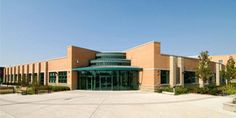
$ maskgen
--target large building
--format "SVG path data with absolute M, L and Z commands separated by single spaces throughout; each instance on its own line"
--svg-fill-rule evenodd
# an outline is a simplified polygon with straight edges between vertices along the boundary
M 32 79 L 36 77 L 40 85 L 51 85 L 68 86 L 73 90 L 77 89 L 90 90 L 132 90 L 139 89 L 143 90 L 154 91 L 161 86 L 169 85 L 172 87 L 178 85 L 183 86 L 204 84 L 201 80 L 195 77 L 195 69 L 198 63 L 198 59 L 194 58 L 179 56 L 164 54 L 161 53 L 160 48 L 160 42 L 153 41 L 132 48 L 122 52 L 100 52 L 93 50 L 72 46 L 67 47 L 67 53 L 65 57 L 27 64 L 23 64 L 7 67 L 4 68 L 4 77 L 3 82 L 16 83 L 24 78 L 27 82 L 32 83 Z M 211 62 L 211 68 L 215 76 L 209 81 L 219 85 L 223 82 L 219 73 L 222 68 L 223 64 L 216 62 Z

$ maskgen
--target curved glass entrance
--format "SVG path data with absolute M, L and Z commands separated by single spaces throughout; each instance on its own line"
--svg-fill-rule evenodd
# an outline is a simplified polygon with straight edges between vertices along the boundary
M 134 90 L 138 89 L 139 82 L 138 79 L 139 79 L 138 75 L 138 71 L 80 71 L 78 77 L 79 75 L 78 82 L 78 89 L 87 90 Z
M 96 59 L 90 61 L 90 65 L 92 65 L 88 67 L 78 68 L 76 68 L 72 70 L 78 71 L 78 81 L 77 85 L 78 89 L 87 90 L 135 90 L 139 88 L 139 72 L 141 68 L 130 66 L 130 60 L 125 59 L 125 53 L 98 53 Z

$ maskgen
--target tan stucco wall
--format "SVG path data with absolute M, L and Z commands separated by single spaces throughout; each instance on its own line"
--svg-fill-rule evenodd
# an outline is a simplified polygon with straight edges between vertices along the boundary
M 157 87 L 161 86 L 160 81 L 160 70 L 169 70 L 174 74 L 175 68 L 181 67 L 181 72 L 178 74 L 183 74 L 183 71 L 195 71 L 198 63 L 198 59 L 186 57 L 170 55 L 166 54 L 161 54 L 160 42 L 149 42 L 135 47 L 125 51 L 127 59 L 131 59 L 131 66 L 135 66 L 139 67 L 144 70 L 140 71 L 139 81 L 141 85 L 140 88 L 142 90 L 149 90 L 154 91 Z M 35 73 L 39 74 L 41 72 L 45 73 L 44 77 L 47 85 L 49 78 L 49 72 L 67 71 L 67 83 L 58 83 L 58 76 L 57 81 L 54 85 L 59 85 L 68 86 L 72 89 L 77 89 L 77 73 L 71 69 L 78 67 L 85 67 L 89 65 L 89 60 L 94 59 L 96 56 L 97 51 L 95 51 L 83 48 L 72 46 L 67 47 L 67 53 L 65 57 L 53 59 L 45 61 L 18 65 L 7 67 L 4 70 L 4 76 L 7 82 L 11 78 L 10 74 L 22 74 Z M 233 56 L 236 60 L 236 55 L 223 55 L 225 56 L 211 56 L 213 61 L 223 60 L 225 65 L 229 56 Z M 214 73 L 216 73 L 216 63 L 212 62 L 211 64 L 211 68 Z M 174 58 L 173 57 L 177 59 L 171 61 L 170 58 Z M 172 87 L 175 83 L 172 79 Z M 174 68 L 172 64 L 176 64 Z M 181 75 L 181 80 L 184 77 Z M 171 75 L 171 77 L 176 77 L 173 75 Z M 172 67 L 171 71 L 170 67 Z
M 224 65 L 226 65 L 229 58 L 231 55 L 233 57 L 236 62 L 236 54 L 232 54 L 230 55 L 226 55 L 214 56 L 210 56 L 211 60 L 215 62 L 219 62 L 219 60 L 222 60 Z
M 89 62 L 89 60 L 95 58 L 96 51 L 88 50 L 90 49 L 81 48 L 73 46 L 69 46 L 67 49 L 67 52 L 66 57 L 58 58 L 40 62 L 31 63 L 27 64 L 23 64 L 7 67 L 4 70 L 4 75 L 8 82 L 8 78 L 10 78 L 10 76 L 7 76 L 5 75 L 18 74 L 24 75 L 22 74 L 27 74 L 32 73 L 30 74 L 36 73 L 37 75 L 37 79 L 39 79 L 39 74 L 42 72 L 44 72 L 44 81 L 47 81 L 43 83 L 45 84 L 54 85 L 58 85 L 67 86 L 71 88 L 72 89 L 76 89 L 77 87 L 77 72 L 72 71 L 72 68 L 86 66 L 88 66 Z M 49 72 L 56 72 L 58 73 L 60 71 L 67 71 L 67 83 L 59 83 L 58 80 L 58 74 L 57 77 L 57 82 L 55 83 L 49 83 Z
M 84 67 L 89 65 L 89 60 L 94 59 L 96 56 L 97 51 L 95 51 L 83 48 L 73 46 L 69 46 L 71 47 L 68 47 L 67 52 L 67 57 L 69 58 L 68 63 L 69 63 L 69 67 L 71 75 L 71 76 L 68 77 L 68 80 L 70 84 L 70 88 L 73 89 L 77 89 L 77 73 L 76 71 L 72 71 L 73 68 L 80 67 Z
M 141 89 L 146 90 L 154 90 L 155 88 L 154 89 L 155 84 L 158 84 L 157 80 L 159 79 L 156 73 L 155 68 L 155 57 L 156 59 L 158 54 L 159 56 L 160 52 L 160 43 L 158 42 L 150 42 L 133 48 L 126 51 L 126 57 L 127 59 L 131 59 L 131 66 L 135 66 L 143 68 L 143 69 L 140 73 L 140 79 Z

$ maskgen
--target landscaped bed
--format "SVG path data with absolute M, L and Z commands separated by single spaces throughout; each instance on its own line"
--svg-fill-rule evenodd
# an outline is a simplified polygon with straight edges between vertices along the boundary
M 65 91 L 70 90 L 70 88 L 66 86 L 40 86 L 38 87 L 31 86 L 27 87 L 19 87 L 18 89 L 18 93 L 21 93 L 25 95 L 39 94 L 42 93 L 48 93 L 61 91 Z
M 234 97 L 233 102 L 224 103 L 223 105 L 223 109 L 227 110 L 228 111 L 236 112 L 236 97 L 235 99 Z
M 5 94 L 14 93 L 15 92 L 14 87 L 0 86 L 0 94 Z
M 189 93 L 207 94 L 214 95 L 231 95 L 236 94 L 236 85 L 235 83 L 231 83 L 231 84 L 223 86 L 208 85 L 203 88 L 195 87 L 185 87 L 179 86 L 175 87 L 175 93 L 173 94 L 177 95 Z M 164 87 L 161 87 L 156 90 L 156 92 L 161 93 L 164 91 L 165 92 L 173 92 L 174 89 L 168 86 Z

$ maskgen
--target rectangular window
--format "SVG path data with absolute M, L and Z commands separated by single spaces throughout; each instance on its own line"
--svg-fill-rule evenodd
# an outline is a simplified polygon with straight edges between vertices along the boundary
M 58 79 L 59 83 L 67 83 L 67 72 L 65 71 L 61 71 L 61 73 L 60 71 L 58 75 L 59 79 L 59 81 Z
M 189 84 L 195 83 L 196 82 L 196 78 L 195 73 L 196 72 L 186 71 L 184 73 L 184 83 Z
M 28 74 L 27 82 L 28 80 L 29 84 L 31 82 L 31 78 L 32 74 Z
M 44 73 L 40 73 L 40 85 L 44 85 Z
M 56 72 L 49 72 L 49 83 L 56 83 Z
M 16 83 L 17 79 L 17 74 L 15 74 L 14 82 L 15 81 Z
M 180 68 L 178 66 L 176 69 L 176 84 L 180 84 Z M 181 72 L 181 74 L 182 74 L 182 73 Z
M 13 74 L 11 74 L 11 82 L 13 82 Z
M 169 70 L 161 70 L 161 84 L 169 84 Z

